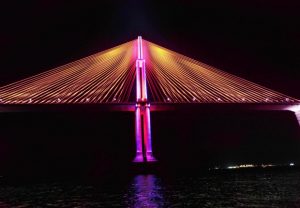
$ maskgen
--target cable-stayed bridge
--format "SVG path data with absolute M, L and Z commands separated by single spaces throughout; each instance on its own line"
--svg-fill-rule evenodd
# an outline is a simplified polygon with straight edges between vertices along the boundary
M 73 62 L 36 75 L 7 85 L 0 88 L 0 106 L 2 111 L 36 108 L 43 106 L 57 106 L 69 104 L 79 106 L 83 104 L 93 104 L 97 106 L 114 110 L 135 111 L 136 157 L 135 162 L 156 161 L 152 154 L 150 110 L 167 110 L 179 108 L 186 105 L 199 106 L 223 106 L 227 108 L 234 108 L 238 106 L 242 108 L 250 108 L 266 110 L 286 110 L 295 112 L 300 125 L 300 101 L 296 99 L 215 68 L 150 42 L 139 37 L 137 39 Z

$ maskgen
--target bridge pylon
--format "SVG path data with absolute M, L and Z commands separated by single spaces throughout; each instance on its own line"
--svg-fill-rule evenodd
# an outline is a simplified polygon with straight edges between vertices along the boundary
M 148 101 L 147 92 L 146 75 L 146 71 L 145 60 L 143 54 L 142 37 L 139 35 L 137 43 L 138 57 L 136 61 L 136 98 L 135 121 L 135 126 L 136 148 L 136 154 L 134 162 L 152 162 L 157 160 L 153 157 L 152 149 L 151 126 L 150 111 L 150 104 Z

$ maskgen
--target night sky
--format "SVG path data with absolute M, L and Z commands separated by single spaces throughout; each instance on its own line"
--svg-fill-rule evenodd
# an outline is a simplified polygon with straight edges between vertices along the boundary
M 50 69 L 134 39 L 139 35 L 150 41 L 228 72 L 296 98 L 300 98 L 299 82 L 300 78 L 300 17 L 299 8 L 300 4 L 295 1 L 182 1 L 82 1 L 78 3 L 74 1 L 66 1 L 43 0 L 39 1 L 24 1 L 1 4 L 0 63 L 0 84 L 3 85 Z M 219 116 L 204 115 L 199 119 L 193 115 L 169 114 L 153 114 L 153 136 L 167 139 L 154 142 L 155 152 L 162 148 L 166 152 L 156 152 L 168 163 L 168 153 L 172 153 L 168 145 L 164 142 L 176 137 L 175 145 L 178 152 L 183 151 L 182 155 L 187 154 L 180 147 L 187 145 L 197 155 L 198 149 L 194 144 L 201 145 L 200 151 L 215 152 L 220 159 L 225 155 L 229 158 L 226 162 L 231 162 L 230 157 L 243 161 L 244 152 L 252 153 L 252 159 L 256 157 L 256 163 L 267 150 L 270 158 L 264 158 L 263 161 L 272 161 L 272 155 L 278 159 L 293 148 L 293 157 L 296 158 L 300 146 L 299 141 L 295 141 L 297 133 L 295 120 L 289 115 L 269 116 L 265 114 L 247 117 L 236 115 L 229 119 L 233 126 L 228 125 L 226 114 Z M 204 134 L 201 138 L 213 138 L 218 147 L 204 141 L 197 140 L 192 136 L 199 133 L 200 124 L 204 124 Z M 186 120 L 189 125 L 180 125 L 174 120 L 178 118 Z M 120 132 L 127 132 L 128 128 L 122 127 L 122 118 L 118 125 Z M 67 137 L 67 133 L 60 129 L 55 137 L 62 135 Z M 238 140 L 246 133 L 245 142 Z M 55 122 L 55 118 L 51 118 L 46 122 L 51 123 Z M 291 145 L 282 140 L 286 136 Z M 19 125 L 22 126 L 23 120 L 19 117 Z M 39 141 L 38 135 L 35 140 L 31 135 L 32 141 Z M 127 145 L 131 148 L 133 144 L 131 140 Z M 79 141 L 75 149 L 82 146 Z M 50 145 L 59 146 L 59 140 L 58 142 Z M 214 124 L 220 132 L 212 128 Z M 281 124 L 280 118 L 283 118 L 284 125 Z M 233 127 L 238 130 L 227 131 Z M 126 157 L 132 157 L 132 151 Z M 87 118 L 93 122 L 98 120 Z M 205 145 L 212 149 L 204 149 Z M 105 121 L 100 121 L 108 127 Z M 120 153 L 125 154 L 124 148 Z M 170 138 L 169 131 L 173 131 Z M 131 128 L 130 135 L 134 134 Z M 194 156 L 189 154 L 187 158 Z M 33 115 L 32 121 L 36 120 Z M 177 128 L 175 132 L 171 129 Z
M 133 39 L 140 35 L 146 39 L 226 71 L 300 99 L 300 92 L 298 84 L 300 76 L 299 68 L 300 64 L 299 52 L 300 48 L 300 17 L 299 8 L 300 4 L 295 1 L 178 1 L 86 1 L 79 3 L 72 1 L 62 1 L 45 0 L 41 1 L 22 1 L 2 4 L 1 19 L 0 48 L 1 54 L 1 85 L 30 75 L 38 73 L 103 50 Z

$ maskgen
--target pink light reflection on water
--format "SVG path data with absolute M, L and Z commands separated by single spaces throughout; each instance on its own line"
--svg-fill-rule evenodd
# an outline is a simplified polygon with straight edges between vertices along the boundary
M 160 181 L 155 175 L 148 174 L 146 175 L 139 175 L 135 176 L 131 185 L 132 193 L 132 195 L 130 201 L 131 205 L 135 208 L 148 207 L 155 208 L 162 207 L 166 204 L 163 197 L 161 188 Z

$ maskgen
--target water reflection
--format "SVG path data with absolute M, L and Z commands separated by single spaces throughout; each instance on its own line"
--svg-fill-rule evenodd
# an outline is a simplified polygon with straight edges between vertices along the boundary
M 154 175 L 149 174 L 147 175 L 139 175 L 135 176 L 130 187 L 129 192 L 128 203 L 129 207 L 139 208 L 144 207 L 150 207 L 154 208 L 161 207 L 166 204 L 165 203 L 162 193 L 161 181 L 158 177 Z

